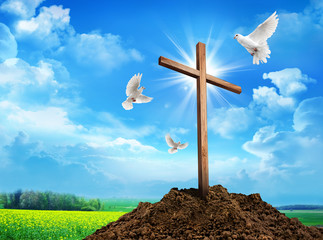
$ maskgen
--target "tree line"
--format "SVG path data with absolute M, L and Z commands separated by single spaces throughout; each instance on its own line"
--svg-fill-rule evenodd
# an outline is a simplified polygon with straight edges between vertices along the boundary
M 49 191 L 44 192 L 28 190 L 26 191 L 18 190 L 12 193 L 0 193 L 0 204 L 2 204 L 4 208 L 9 209 L 21 209 L 44 210 L 68 210 L 91 211 L 98 211 L 104 209 L 104 204 L 98 199 L 91 199 L 87 200 L 82 197 L 78 197 L 72 194 L 64 194 L 56 193 Z

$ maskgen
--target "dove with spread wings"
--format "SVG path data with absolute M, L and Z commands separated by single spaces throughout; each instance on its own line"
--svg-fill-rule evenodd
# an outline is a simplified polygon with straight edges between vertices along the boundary
M 167 151 L 171 154 L 177 153 L 175 152 L 179 151 L 176 149 L 185 149 L 188 145 L 188 143 L 181 144 L 180 142 L 176 143 L 173 140 L 168 133 L 165 137 L 167 143 L 169 147 L 170 147 L 172 148 Z
M 267 39 L 271 37 L 275 31 L 278 24 L 278 16 L 275 11 L 270 17 L 261 24 L 251 33 L 247 36 L 244 36 L 240 34 L 236 34 L 234 37 L 242 46 L 246 48 L 249 53 L 253 56 L 253 64 L 255 64 L 259 65 L 259 61 L 263 63 L 264 63 L 268 62 L 266 58 L 270 58 L 269 54 L 271 53 L 268 46 Z
M 138 73 L 137 75 L 135 74 L 130 80 L 127 85 L 126 91 L 126 95 L 128 96 L 127 100 L 125 100 L 122 104 L 122 105 L 125 110 L 129 110 L 133 108 L 133 103 L 146 103 L 150 102 L 153 98 L 143 95 L 142 93 L 145 88 L 143 87 L 139 87 L 142 75 Z

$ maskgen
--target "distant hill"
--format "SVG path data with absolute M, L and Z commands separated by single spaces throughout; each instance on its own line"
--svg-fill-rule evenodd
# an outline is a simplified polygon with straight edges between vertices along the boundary
M 323 210 L 323 205 L 303 205 L 299 204 L 301 205 L 289 205 L 276 207 L 277 210 Z

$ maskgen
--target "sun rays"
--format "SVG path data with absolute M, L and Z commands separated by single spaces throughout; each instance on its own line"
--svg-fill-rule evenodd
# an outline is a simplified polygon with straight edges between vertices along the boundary
M 173 119 L 182 120 L 185 113 L 185 118 L 195 115 L 196 107 L 196 81 L 191 77 L 175 72 L 169 72 L 167 77 L 156 81 L 162 81 L 161 88 L 167 88 L 177 86 L 182 92 L 178 93 L 179 99 L 176 105 L 176 111 L 172 117 Z M 225 63 L 227 59 L 220 60 L 218 56 L 218 52 L 224 44 L 224 38 L 220 37 L 216 39 L 212 38 L 212 27 L 206 40 L 206 68 L 208 74 L 221 78 L 232 72 L 241 71 L 246 71 L 242 69 L 243 65 L 236 63 L 227 64 Z M 188 47 L 184 48 L 181 44 L 169 35 L 165 33 L 166 36 L 174 46 L 177 53 L 178 53 L 177 57 L 171 54 L 166 55 L 185 65 L 196 68 L 196 54 L 195 46 L 197 42 L 192 36 L 187 38 Z M 224 91 L 208 83 L 207 92 L 207 102 L 209 110 L 215 107 L 232 106 L 222 93 Z

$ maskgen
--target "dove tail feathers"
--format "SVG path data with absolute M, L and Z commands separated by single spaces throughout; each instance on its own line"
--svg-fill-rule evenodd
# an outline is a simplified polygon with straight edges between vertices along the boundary
M 133 105 L 131 99 L 128 99 L 122 103 L 122 105 L 125 110 L 129 110 L 133 108 Z
M 262 45 L 258 47 L 257 46 L 257 51 L 255 53 L 253 57 L 253 64 L 255 64 L 259 65 L 259 60 L 262 63 L 267 63 L 267 58 L 270 58 L 270 55 L 269 55 L 271 52 L 267 43 L 266 43 Z
M 176 153 L 178 150 L 176 148 L 172 148 L 167 151 L 171 154 L 172 154 Z

